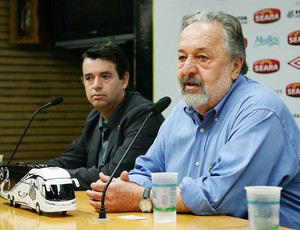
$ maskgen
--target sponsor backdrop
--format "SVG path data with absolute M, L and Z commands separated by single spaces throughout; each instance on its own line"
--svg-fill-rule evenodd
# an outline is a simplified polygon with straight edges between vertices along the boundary
M 247 56 L 247 61 L 249 68 L 247 76 L 257 81 L 270 88 L 287 104 L 300 129 L 300 0 L 279 0 L 275 1 L 265 0 L 183 0 L 154 0 L 154 97 L 155 101 L 162 97 L 167 95 L 172 98 L 172 104 L 163 115 L 167 115 L 181 97 L 179 91 L 176 74 L 177 59 L 177 48 L 179 31 L 181 23 L 181 16 L 194 12 L 198 9 L 204 9 L 221 10 L 237 17 L 240 21 L 242 25 L 245 39 Z

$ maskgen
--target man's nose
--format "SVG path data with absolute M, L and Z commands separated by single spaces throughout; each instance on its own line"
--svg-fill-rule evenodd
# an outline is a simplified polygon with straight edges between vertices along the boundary
M 191 57 L 188 57 L 184 64 L 184 67 L 183 65 L 182 70 L 183 74 L 187 76 L 192 75 L 196 75 L 198 72 L 198 70 L 195 59 Z
M 93 83 L 93 87 L 96 88 L 102 88 L 102 82 L 101 77 L 97 76 L 96 76 Z

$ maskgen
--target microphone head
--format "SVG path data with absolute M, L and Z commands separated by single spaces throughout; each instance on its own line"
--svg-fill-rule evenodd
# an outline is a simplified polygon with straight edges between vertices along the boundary
M 171 102 L 171 98 L 167 96 L 162 98 L 152 106 L 151 111 L 152 111 L 154 115 L 158 115 L 159 114 L 163 111 L 169 106 Z
M 50 101 L 50 102 L 51 107 L 53 105 L 57 105 L 61 103 L 62 101 L 63 103 L 63 97 L 58 97 L 54 98 L 54 99 Z

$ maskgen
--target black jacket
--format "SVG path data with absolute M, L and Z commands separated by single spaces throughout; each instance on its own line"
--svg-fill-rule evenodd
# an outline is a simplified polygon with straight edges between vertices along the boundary
M 126 92 L 124 99 L 116 111 L 112 114 L 113 118 L 112 129 L 109 140 L 105 162 L 104 166 L 98 167 L 99 148 L 101 143 L 99 125 L 99 121 L 100 113 L 94 108 L 87 117 L 83 131 L 79 139 L 73 141 L 69 148 L 59 157 L 50 160 L 46 163 L 50 166 L 56 166 L 64 168 L 74 177 L 78 179 L 80 184 L 80 189 L 90 189 L 90 184 L 98 180 L 100 171 L 107 175 L 111 175 L 114 170 L 145 119 L 149 114 L 153 103 L 145 99 L 138 92 Z M 115 177 L 119 176 L 121 172 L 125 170 L 129 171 L 134 167 L 135 159 L 140 155 L 145 154 L 153 142 L 157 134 L 158 130 L 164 119 L 162 115 L 151 116 L 147 122 L 116 173 Z

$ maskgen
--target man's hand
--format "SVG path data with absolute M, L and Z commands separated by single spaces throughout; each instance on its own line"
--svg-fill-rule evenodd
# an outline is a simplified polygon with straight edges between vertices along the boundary
M 141 197 L 144 189 L 136 184 L 129 181 L 128 172 L 124 171 L 119 178 L 113 179 L 107 189 L 105 196 L 105 207 L 107 212 L 117 212 L 136 211 L 140 211 L 138 204 Z M 90 199 L 89 204 L 95 208 L 95 210 L 99 211 L 101 205 L 101 201 L 103 193 L 103 190 L 106 184 L 109 179 L 109 176 L 107 176 L 102 173 L 99 173 L 100 179 L 97 181 L 91 184 L 92 190 L 87 190 L 86 193 Z

